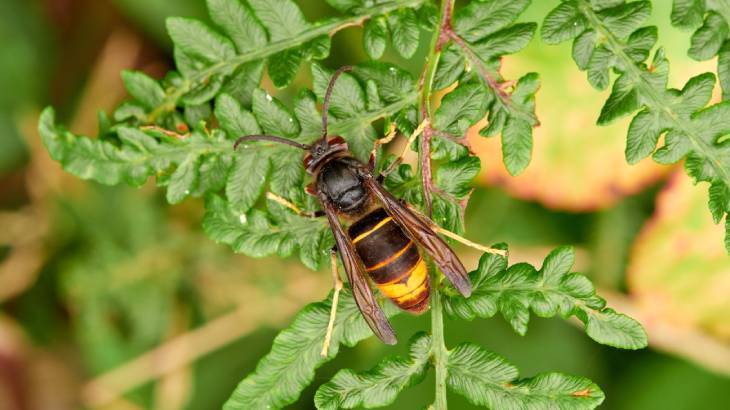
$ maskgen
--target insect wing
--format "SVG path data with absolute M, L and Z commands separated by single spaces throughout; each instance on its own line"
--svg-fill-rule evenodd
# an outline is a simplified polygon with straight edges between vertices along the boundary
M 387 344 L 392 345 L 397 343 L 397 339 L 393 330 L 381 308 L 378 304 L 364 275 L 362 266 L 351 241 L 342 228 L 332 204 L 325 198 L 320 198 L 335 238 L 352 291 L 355 301 L 365 320 L 376 336 Z
M 387 211 L 404 231 L 414 240 L 419 243 L 433 259 L 436 264 L 460 293 L 466 297 L 471 295 L 471 285 L 467 271 L 457 256 L 447 243 L 436 234 L 425 219 L 403 205 L 377 182 L 372 176 L 368 175 L 364 181 L 366 186 L 380 201 Z

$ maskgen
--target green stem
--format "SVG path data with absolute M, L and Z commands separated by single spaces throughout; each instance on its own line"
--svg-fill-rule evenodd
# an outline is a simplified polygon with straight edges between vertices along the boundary
M 442 0 L 439 18 L 439 25 L 432 35 L 431 42 L 420 86 L 421 112 L 422 120 L 433 118 L 433 109 L 431 105 L 433 86 L 442 51 L 443 44 L 448 40 L 446 35 L 451 29 L 451 18 L 455 0 Z M 432 174 L 430 149 L 432 130 L 430 123 L 424 130 L 420 140 L 419 159 L 419 172 L 421 179 L 426 214 L 430 217 L 432 213 Z
M 672 123 L 675 130 L 679 131 L 689 139 L 697 152 L 708 160 L 713 169 L 726 185 L 730 186 L 730 170 L 724 168 L 720 158 L 712 152 L 711 147 L 707 147 L 690 122 L 682 120 L 666 98 L 655 88 L 646 72 L 641 69 L 625 51 L 627 47 L 625 43 L 608 30 L 593 10 L 587 0 L 579 0 L 580 10 L 594 29 L 604 37 L 611 50 L 622 62 L 625 67 L 625 73 L 631 77 L 637 84 L 643 96 L 646 100 L 645 104 L 652 109 L 663 113 Z
M 343 29 L 353 26 L 362 24 L 373 16 L 382 15 L 401 8 L 417 7 L 427 0 L 395 0 L 364 9 L 361 13 L 343 18 L 336 18 L 319 24 L 315 24 L 310 28 L 292 37 L 270 43 L 264 46 L 236 56 L 230 59 L 215 64 L 197 73 L 190 78 L 186 78 L 179 87 L 172 87 L 167 89 L 164 101 L 147 115 L 146 123 L 154 123 L 162 113 L 174 110 L 177 106 L 179 99 L 198 85 L 207 81 L 211 76 L 222 73 L 232 72 L 239 66 L 249 62 L 263 59 L 288 49 L 301 45 L 318 37 L 326 35 L 331 36 Z
M 435 371 L 435 395 L 434 410 L 445 410 L 448 408 L 447 403 L 447 390 L 446 386 L 448 357 L 449 353 L 445 346 L 443 316 L 443 310 L 441 296 L 437 289 L 440 288 L 439 284 L 435 283 L 433 287 L 434 291 L 431 297 L 432 342 L 432 358 Z M 438 279 L 433 282 L 441 282 Z
M 432 360 L 436 375 L 435 386 L 435 399 L 433 407 L 436 410 L 448 410 L 446 384 L 448 356 L 444 338 L 443 310 L 440 292 L 441 273 L 436 269 L 431 269 L 434 274 L 431 301 L 432 337 Z M 455 0 L 442 0 L 439 18 L 439 24 L 432 35 L 429 52 L 421 81 L 420 101 L 422 119 L 432 120 L 434 113 L 431 104 L 434 81 L 443 46 L 448 39 L 447 33 L 451 31 L 451 19 Z M 419 151 L 419 170 L 423 190 L 426 212 L 430 217 L 432 212 L 431 193 L 433 188 L 431 164 L 430 143 L 432 128 L 428 124 L 421 135 L 421 145 Z

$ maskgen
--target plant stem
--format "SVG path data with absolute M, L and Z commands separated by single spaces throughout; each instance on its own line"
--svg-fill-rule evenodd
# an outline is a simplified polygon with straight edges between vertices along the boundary
M 431 120 L 433 117 L 433 108 L 431 107 L 432 89 L 443 46 L 448 40 L 447 34 L 451 29 L 451 22 L 452 12 L 455 0 L 442 0 L 439 18 L 439 25 L 433 33 L 430 46 L 430 51 L 426 61 L 426 66 L 421 81 L 421 113 L 422 119 L 427 119 Z M 419 170 L 421 177 L 424 198 L 425 210 L 428 217 L 432 216 L 432 176 L 430 148 L 431 139 L 433 132 L 430 123 L 422 132 L 419 153 L 419 162 L 420 166 Z
M 430 147 L 431 139 L 434 131 L 431 125 L 434 113 L 431 105 L 433 86 L 444 43 L 449 41 L 448 34 L 451 30 L 451 18 L 455 0 L 442 0 L 439 18 L 439 24 L 432 35 L 429 53 L 420 83 L 420 104 L 422 120 L 428 120 L 428 123 L 422 133 L 419 152 L 419 170 L 424 198 L 425 210 L 428 216 L 432 217 L 432 193 L 433 189 Z M 433 280 L 431 298 L 432 342 L 432 362 L 436 372 L 434 410 L 444 410 L 448 408 L 447 401 L 446 386 L 448 355 L 444 338 L 443 310 L 441 302 L 440 287 L 442 274 L 430 264 Z
M 447 374 L 448 351 L 445 345 L 443 319 L 443 311 L 440 293 L 436 290 L 440 288 L 440 283 L 435 283 L 433 287 L 434 291 L 431 297 L 432 344 L 432 358 L 435 371 L 435 395 L 434 410 L 447 410 L 446 382 Z

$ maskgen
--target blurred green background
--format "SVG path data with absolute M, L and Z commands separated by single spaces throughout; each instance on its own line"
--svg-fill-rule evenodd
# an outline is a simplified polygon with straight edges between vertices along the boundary
M 207 19 L 203 0 L 1 0 L 0 5 L 0 331 L 0 409 L 219 409 L 235 386 L 268 350 L 274 336 L 306 303 L 324 298 L 330 287 L 329 272 L 310 272 L 295 260 L 247 259 L 211 242 L 201 232 L 202 203 L 193 199 L 172 208 L 151 184 L 139 190 L 86 183 L 64 174 L 45 152 L 35 130 L 39 109 L 51 103 L 75 133 L 95 134 L 97 110 L 109 112 L 125 95 L 118 72 L 126 68 L 141 69 L 159 78 L 171 67 L 170 43 L 164 31 L 164 18 L 173 14 Z M 546 370 L 589 376 L 606 391 L 605 409 L 730 409 L 730 262 L 722 247 L 722 228 L 712 224 L 706 206 L 706 187 L 693 187 L 681 172 L 645 163 L 630 168 L 622 158 L 627 122 L 601 128 L 593 125 L 607 92 L 594 91 L 569 58 L 571 46 L 548 47 L 536 39 L 526 51 L 505 61 L 505 76 L 537 70 L 544 85 L 537 100 L 542 126 L 537 130 L 534 159 L 525 175 L 509 179 L 499 163 L 498 140 L 473 141 L 485 168 L 466 215 L 468 237 L 486 243 L 505 241 L 512 245 L 512 260 L 538 263 L 554 245 L 571 244 L 578 248 L 578 269 L 589 274 L 614 307 L 638 318 L 648 329 L 651 348 L 633 353 L 596 345 L 571 322 L 533 318 L 526 338 L 514 334 L 501 318 L 447 323 L 447 344 L 475 341 L 511 360 L 526 377 Z M 713 62 L 699 64 L 686 57 L 690 33 L 677 31 L 669 25 L 670 0 L 657 0 L 652 18 L 672 64 L 672 86 L 679 87 L 692 75 L 715 68 Z M 341 368 L 369 369 L 385 354 L 404 353 L 405 343 L 389 349 L 371 338 L 324 366 L 294 408 L 310 409 L 315 388 Z M 329 67 L 365 60 L 359 28 L 352 28 L 335 36 Z M 393 409 L 422 409 L 433 400 L 432 378 L 402 394 Z M 428 326 L 428 317 L 399 316 L 394 322 L 403 339 Z M 325 2 L 299 1 L 310 21 L 336 13 Z M 557 2 L 536 0 L 522 20 L 540 21 Z M 409 62 L 385 55 L 417 73 L 423 59 L 422 52 Z M 451 409 L 472 409 L 464 399 L 450 394 Z M 474 267 L 478 255 L 459 249 L 468 267 Z M 310 86 L 306 69 L 292 89 Z

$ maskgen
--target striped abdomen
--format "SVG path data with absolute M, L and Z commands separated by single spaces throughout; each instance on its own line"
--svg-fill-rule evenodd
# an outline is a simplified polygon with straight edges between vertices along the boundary
M 383 209 L 379 208 L 360 219 L 349 228 L 349 235 L 352 240 L 368 274 L 383 294 L 390 298 L 399 308 L 415 313 L 421 313 L 427 308 L 430 285 L 427 269 L 415 243 L 409 239 L 395 222 Z

